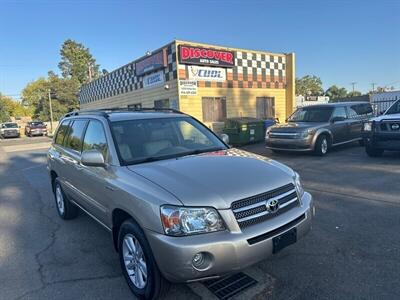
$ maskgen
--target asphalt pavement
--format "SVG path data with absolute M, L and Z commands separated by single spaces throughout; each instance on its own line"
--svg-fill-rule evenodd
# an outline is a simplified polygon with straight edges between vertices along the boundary
M 306 190 L 313 194 L 317 209 L 312 232 L 305 238 L 262 263 L 245 271 L 259 281 L 258 285 L 235 298 L 245 299 L 400 299 L 400 187 L 398 178 L 400 174 L 400 154 L 390 153 L 381 158 L 368 158 L 361 147 L 353 145 L 334 150 L 323 158 L 305 154 L 273 154 L 260 144 L 243 147 L 247 150 L 276 159 L 285 163 L 300 173 Z M 109 233 L 83 213 L 76 220 L 64 221 L 58 218 L 45 166 L 45 145 L 32 147 L 28 151 L 20 145 L 48 143 L 48 140 L 34 140 L 0 140 L 0 299 L 112 299 L 133 298 L 121 274 L 117 255 L 113 248 Z M 192 299 L 211 298 L 201 283 L 187 285 L 173 285 L 167 299 Z

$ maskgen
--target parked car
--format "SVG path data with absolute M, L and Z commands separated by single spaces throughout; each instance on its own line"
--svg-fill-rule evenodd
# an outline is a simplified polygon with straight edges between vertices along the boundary
M 310 230 L 314 209 L 312 196 L 303 190 L 299 175 L 285 165 L 270 159 L 227 146 L 227 135 L 222 140 L 200 122 L 185 114 L 173 110 L 143 109 L 134 111 L 110 110 L 73 112 L 65 116 L 60 123 L 48 153 L 48 168 L 55 197 L 58 214 L 64 219 L 75 218 L 79 207 L 110 231 L 119 257 L 123 274 L 132 292 L 139 298 L 150 299 L 157 298 L 171 282 L 188 282 L 216 278 L 224 274 L 237 271 L 261 261 L 300 239 Z
M 314 151 L 315 154 L 322 156 L 326 154 L 330 148 L 339 145 L 356 141 L 362 144 L 362 135 L 363 123 L 368 121 L 373 115 L 373 111 L 371 105 L 365 102 L 348 102 L 346 103 L 333 103 L 309 106 L 297 109 L 288 119 L 286 124 L 280 124 L 270 127 L 266 132 L 266 147 L 274 151 L 278 152 L 283 150 L 288 151 Z
M 28 122 L 26 126 L 25 127 L 25 135 L 30 137 L 35 136 L 44 136 L 48 134 L 47 127 L 42 121 L 31 121 L 33 122 Z
M 385 150 L 389 150 L 400 151 L 400 100 L 398 100 L 382 115 L 372 119 L 368 122 L 364 124 L 364 137 L 366 152 L 369 156 L 374 157 L 382 156 Z
M 5 123 L 1 123 L 0 126 L 0 138 L 6 138 L 10 137 L 15 138 L 15 137 L 19 138 L 20 137 L 20 133 L 18 124 L 13 122 L 7 122 Z

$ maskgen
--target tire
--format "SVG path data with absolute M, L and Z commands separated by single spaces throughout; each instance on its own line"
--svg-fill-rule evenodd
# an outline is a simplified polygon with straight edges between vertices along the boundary
M 122 271 L 128 285 L 132 292 L 137 298 L 149 300 L 157 299 L 167 293 L 169 286 L 169 282 L 163 278 L 158 268 L 149 244 L 142 230 L 133 220 L 129 219 L 122 224 L 119 231 L 118 242 L 119 257 Z M 136 247 L 136 251 L 133 251 L 132 243 Z M 146 270 L 146 276 L 142 275 L 144 274 L 144 270 Z M 132 255 L 132 253 L 136 253 L 136 255 Z M 136 278 L 135 274 L 139 275 Z M 132 260 L 128 261 L 130 257 Z
M 319 156 L 323 156 L 326 155 L 329 149 L 329 141 L 327 136 L 325 135 L 320 135 L 317 139 L 314 150 L 314 154 Z
M 366 149 L 366 152 L 368 156 L 373 157 L 381 157 L 383 155 L 384 151 L 385 150 L 374 148 L 373 146 L 369 145 L 367 145 L 365 149 Z
M 73 219 L 77 217 L 79 213 L 79 208 L 69 201 L 66 195 L 63 190 L 61 185 L 58 179 L 55 179 L 54 188 L 54 195 L 56 204 L 56 208 L 59 215 L 62 219 L 67 220 Z

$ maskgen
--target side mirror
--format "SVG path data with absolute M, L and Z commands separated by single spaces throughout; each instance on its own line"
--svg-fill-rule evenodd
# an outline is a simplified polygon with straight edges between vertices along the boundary
M 226 134 L 221 134 L 221 138 L 222 140 L 225 144 L 229 144 L 229 136 Z
M 82 153 L 81 160 L 81 164 L 86 166 L 99 167 L 105 167 L 105 163 L 104 158 L 101 152 L 97 150 L 87 150 Z
M 346 118 L 342 117 L 337 116 L 337 117 L 332 118 L 331 122 L 334 123 L 344 121 L 345 119 Z

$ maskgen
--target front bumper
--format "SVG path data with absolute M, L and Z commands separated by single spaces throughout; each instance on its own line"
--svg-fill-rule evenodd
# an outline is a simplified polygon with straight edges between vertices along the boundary
M 387 133 L 377 132 L 374 132 L 370 133 L 364 133 L 364 142 L 366 146 L 369 146 L 377 149 L 388 150 L 400 151 L 400 132 L 398 133 Z
M 275 150 L 296 151 L 313 151 L 314 149 L 313 140 L 312 135 L 308 137 L 303 139 L 297 138 L 299 139 L 290 139 L 270 138 L 266 138 L 265 143 L 266 141 L 266 146 L 268 149 Z
M 47 130 L 37 129 L 32 129 L 34 130 L 30 130 L 29 133 L 30 135 L 35 136 L 43 135 L 47 135 Z
M 232 272 L 235 272 L 264 260 L 273 254 L 273 238 L 293 228 L 297 228 L 297 239 L 301 238 L 307 234 L 311 228 L 312 219 L 314 212 L 314 207 L 312 197 L 309 193 L 304 193 L 301 206 L 292 209 L 267 221 L 236 231 L 224 231 L 213 233 L 182 237 L 173 237 L 147 230 L 144 230 L 151 247 L 158 266 L 164 277 L 173 282 L 187 282 L 211 278 Z M 200 270 L 193 267 L 192 262 L 193 256 L 200 252 L 206 253 L 210 258 L 210 263 L 207 268 Z M 230 217 L 229 222 L 236 221 L 231 210 L 223 210 L 225 211 L 221 214 L 225 221 Z M 259 239 L 259 237 L 271 232 L 276 234 L 264 239 Z M 248 240 L 255 238 L 260 240 L 250 244 Z M 285 228 L 282 231 L 276 230 L 280 228 Z
M 20 135 L 19 131 L 5 131 L 0 134 L 4 137 L 19 137 Z

